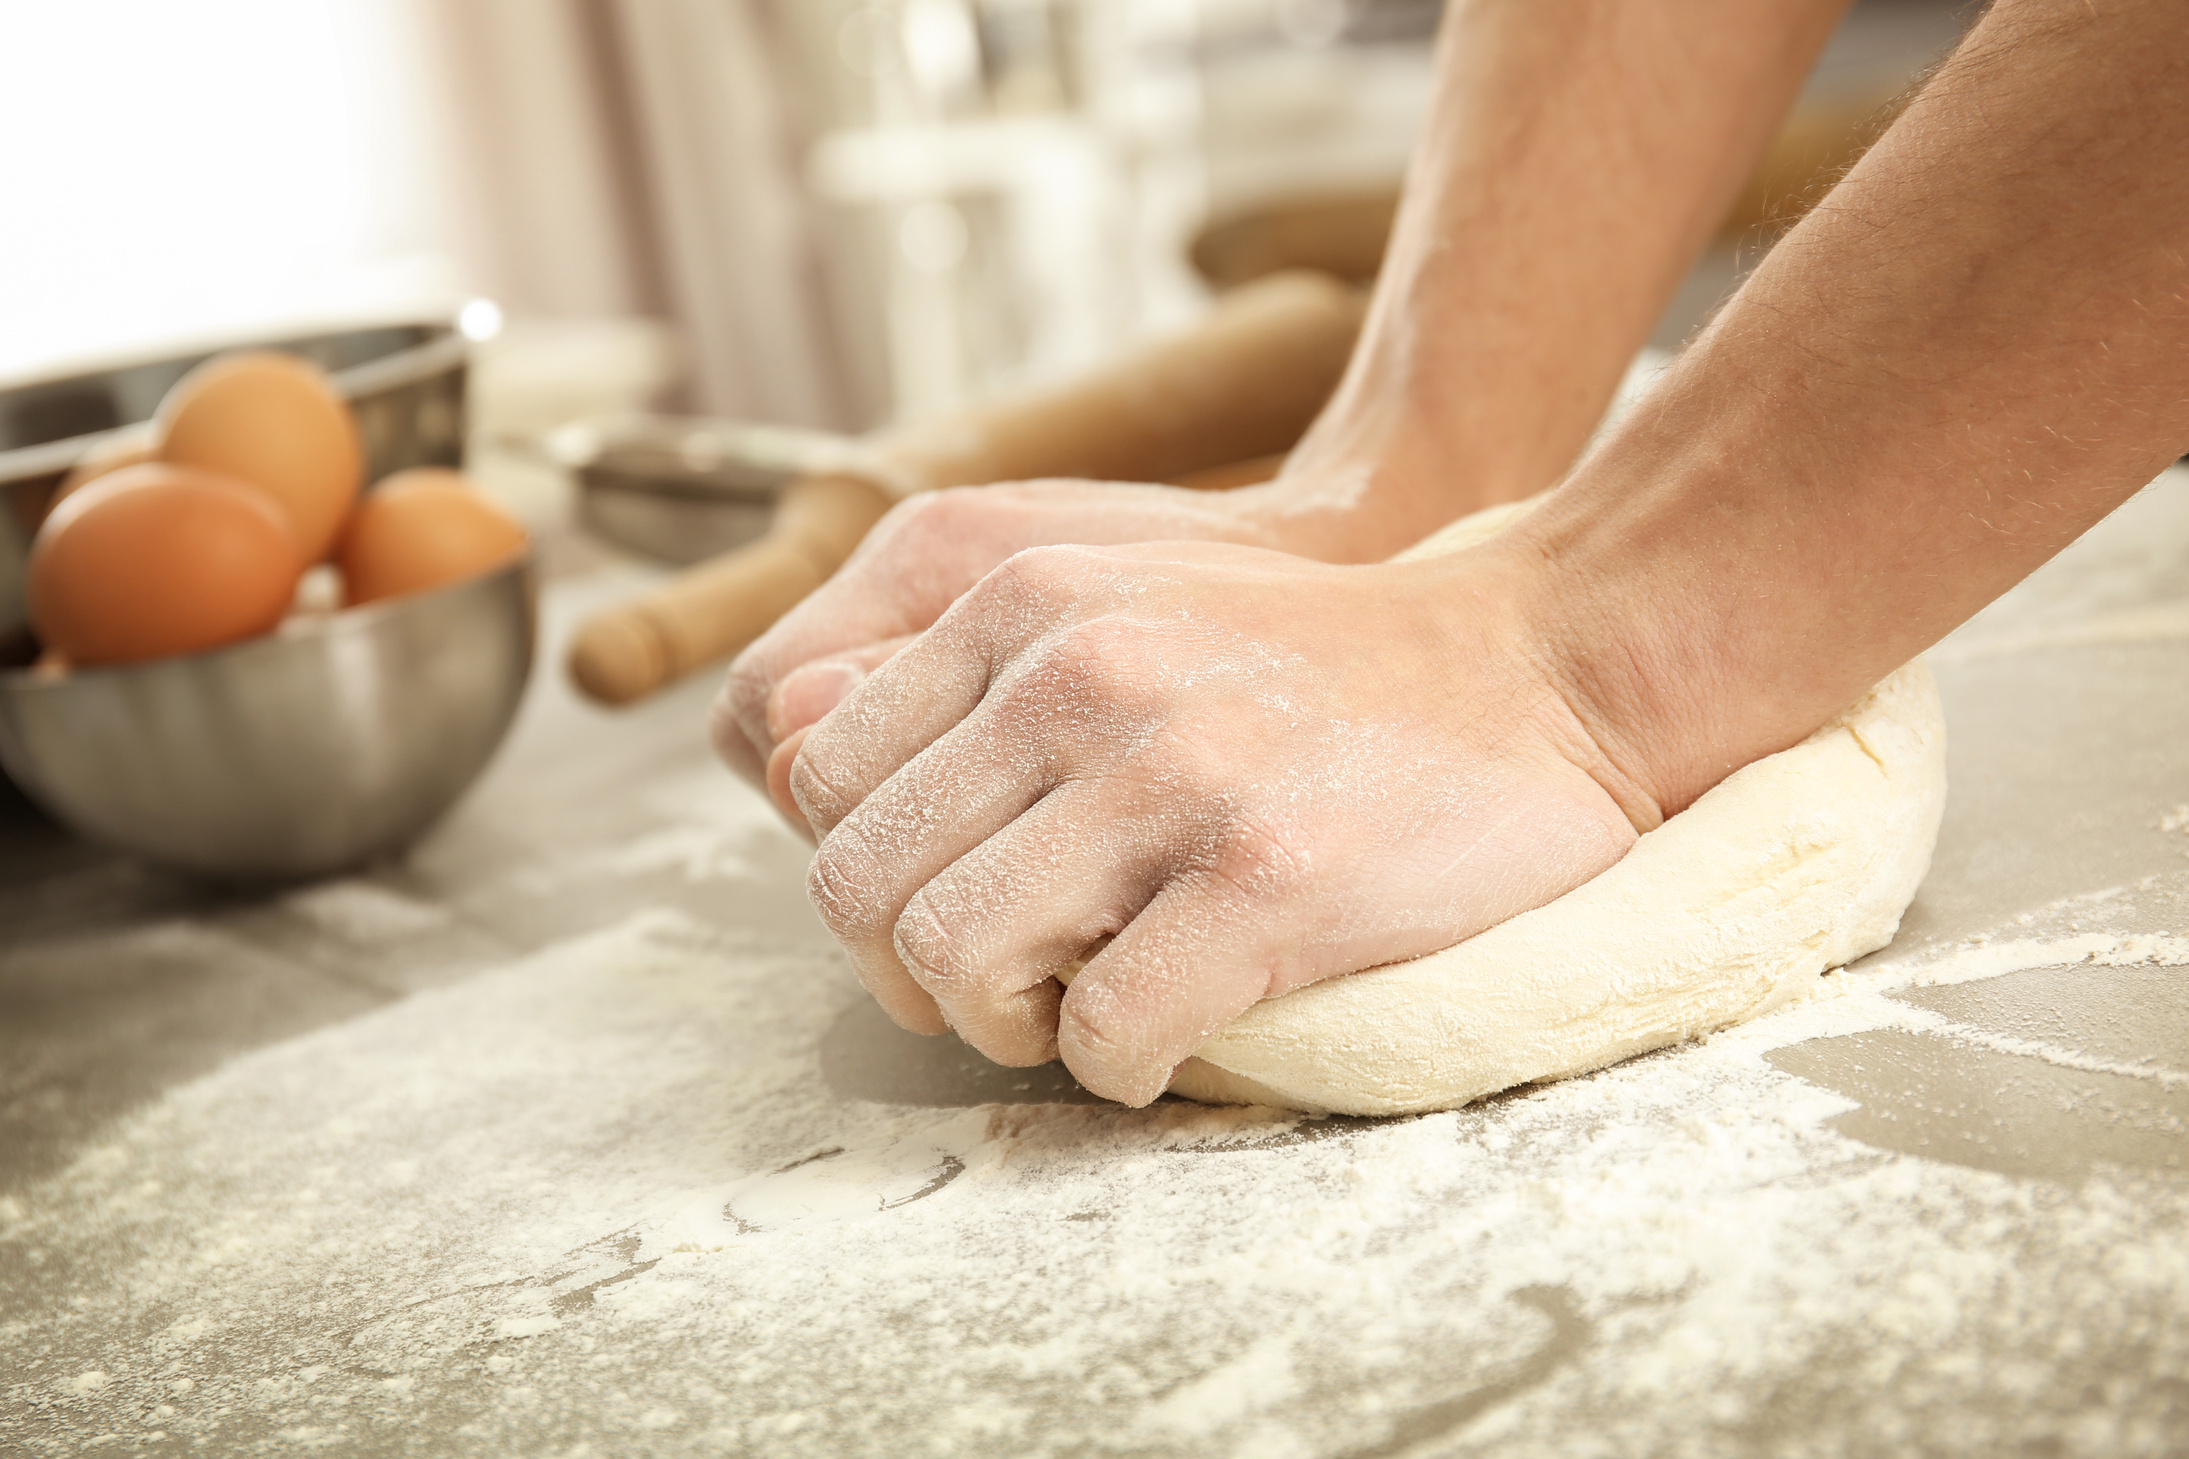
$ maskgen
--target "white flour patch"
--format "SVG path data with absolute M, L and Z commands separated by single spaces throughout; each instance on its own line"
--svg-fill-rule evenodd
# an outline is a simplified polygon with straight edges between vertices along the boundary
M 455 920 L 445 908 L 366 881 L 350 879 L 324 883 L 285 895 L 281 905 L 323 930 L 355 945 L 370 946 L 396 942 L 438 931 Z
M 1180 1104 L 909 1107 L 845 1099 L 822 1079 L 815 1049 L 863 994 L 834 954 L 769 948 L 661 910 L 238 1060 L 123 1120 L 100 1148 L 1 1207 L 0 1442 L 60 1455 L 123 1431 L 228 1454 L 402 1447 L 408 1435 L 459 1435 L 465 1453 L 864 1454 L 1587 1454 L 1993 1450 L 2040 1442 L 2063 1454 L 2161 1453 L 2174 1431 L 2163 1385 L 2056 1382 L 2060 1363 L 2109 1374 L 2189 1374 L 2188 1188 L 2123 1170 L 2060 1186 L 1882 1153 L 1827 1126 L 1851 1102 L 1769 1066 L 1764 1055 L 1801 1039 L 1887 1026 L 1964 1037 L 1965 1027 L 1884 994 L 2036 966 L 2176 966 L 2181 938 L 2068 924 L 2113 916 L 2121 899 L 2083 898 L 2048 909 L 2009 939 L 1859 965 L 1817 998 L 1703 1042 L 1447 1114 L 1382 1122 L 1327 1121 Z
M 727 834 L 718 827 L 685 824 L 674 826 L 635 839 L 618 848 L 602 854 L 596 862 L 601 869 L 621 876 L 638 876 L 660 871 L 675 871 L 687 882 L 745 879 L 756 874 L 756 864 L 741 850 L 747 838 L 741 834 Z

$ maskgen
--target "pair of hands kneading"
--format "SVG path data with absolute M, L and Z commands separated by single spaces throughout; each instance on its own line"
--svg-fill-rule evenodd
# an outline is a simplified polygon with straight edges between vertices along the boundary
M 1453 7 L 1441 43 L 1439 89 L 1362 341 L 1343 386 L 1276 483 L 1217 498 L 1161 488 L 1054 482 L 954 492 L 899 507 L 838 576 L 738 660 L 714 718 L 717 746 L 819 839 L 810 889 L 871 992 L 908 1029 L 956 1032 L 1003 1064 L 1061 1058 L 1091 1090 L 1139 1105 L 1166 1088 L 1320 1108 L 1427 1108 L 1626 1055 L 1757 1012 L 1824 967 L 1888 938 L 1926 862 L 1941 789 L 1935 695 L 1911 658 L 2085 530 L 2189 446 L 2188 352 L 2189 90 L 2164 6 L 2001 0 L 1832 195 L 1785 238 L 1640 404 L 1572 465 L 1649 325 L 1789 103 L 1841 7 L 1815 0 L 1603 7 L 1554 0 L 1536 7 Z M 1447 555 L 1384 561 L 1446 521 L 1550 489 L 1521 521 Z M 1401 1090 L 1387 1097 L 1285 1073 L 1305 1030 Z M 1254 1005 L 1353 1009 L 1382 1032 L 1299 1014 L 1279 1030 Z M 1953 159 L 1951 206 L 1937 198 L 1938 158 Z M 1409 1054 L 1384 1035 L 1416 1020 Z
M 1023 1066 L 1062 1056 L 1086 1087 L 1134 1105 L 1155 1098 L 1194 1049 L 1253 1003 L 1332 976 L 1435 951 L 1556 896 L 1617 860 L 1637 833 L 1599 779 L 1601 755 L 1546 671 L 1494 563 L 1334 566 L 1263 548 L 1213 542 L 1028 548 L 1005 558 L 833 706 L 816 678 L 848 684 L 837 656 L 769 683 L 757 663 L 846 614 L 837 599 L 870 599 L 880 582 L 916 575 L 915 534 L 886 524 L 870 549 L 740 665 L 718 718 L 718 734 L 749 766 L 770 752 L 779 786 L 821 841 L 809 880 L 816 905 L 871 991 L 900 1024 L 923 1033 L 953 1030 L 997 1062 Z M 1067 992 L 1057 978 L 1107 939 Z

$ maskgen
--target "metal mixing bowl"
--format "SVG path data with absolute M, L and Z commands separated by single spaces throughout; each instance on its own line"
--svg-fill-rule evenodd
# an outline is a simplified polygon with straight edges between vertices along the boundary
M 275 634 L 205 653 L 50 677 L 28 669 L 0 672 L 0 765 L 56 818 L 86 836 L 192 871 L 228 880 L 298 880 L 341 870 L 411 842 L 449 808 L 486 764 L 512 721 L 528 676 L 536 634 L 531 563 L 520 560 L 494 573 L 428 593 L 287 622 Z
M 28 546 L 54 490 L 77 461 L 114 431 L 151 418 L 164 393 L 193 367 L 220 350 L 209 348 L 130 361 L 99 370 L 76 370 L 0 386 L 0 657 L 29 657 L 23 578 Z M 275 339 L 225 341 L 220 348 L 271 348 L 303 355 L 328 369 L 356 415 L 365 452 L 368 482 L 412 465 L 460 465 L 464 441 L 464 406 L 469 342 L 446 321 L 405 321 Z

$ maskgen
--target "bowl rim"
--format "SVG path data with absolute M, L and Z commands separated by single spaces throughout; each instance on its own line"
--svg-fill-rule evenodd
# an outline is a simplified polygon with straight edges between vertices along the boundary
M 420 314 L 357 322 L 347 327 L 295 331 L 279 339 L 255 342 L 248 340 L 122 358 L 88 367 L 0 382 L 0 394 L 36 389 L 64 381 L 165 364 L 202 355 L 201 362 L 236 353 L 259 351 L 290 352 L 297 343 L 330 335 L 406 329 L 429 331 L 427 339 L 326 373 L 337 394 L 353 405 L 414 381 L 469 364 L 474 341 L 463 333 L 452 314 L 442 318 Z M 10 491 L 70 470 L 90 450 L 123 431 L 140 427 L 154 416 L 85 433 L 0 450 L 0 490 Z
M 64 691 L 79 681 L 110 681 L 145 670 L 173 670 L 176 666 L 202 665 L 283 645 L 309 643 L 368 632 L 377 624 L 433 601 L 518 577 L 532 579 L 538 564 L 538 547 L 529 535 L 525 544 L 506 558 L 468 577 L 426 590 L 377 600 L 324 613 L 292 614 L 270 631 L 194 653 L 167 655 L 128 663 L 76 666 L 56 675 L 29 666 L 0 669 L 0 693 L 12 697 L 32 693 Z
M 262 327 L 246 324 L 183 331 L 116 346 L 56 356 L 35 365 L 11 369 L 0 376 L 0 392 L 17 392 L 88 376 L 96 376 L 194 357 L 208 358 L 241 350 L 286 348 L 301 340 L 390 329 L 419 328 L 461 334 L 458 320 L 462 305 L 422 301 L 412 306 L 301 313 L 263 322 Z M 392 353 L 406 353 L 435 341 L 429 339 Z

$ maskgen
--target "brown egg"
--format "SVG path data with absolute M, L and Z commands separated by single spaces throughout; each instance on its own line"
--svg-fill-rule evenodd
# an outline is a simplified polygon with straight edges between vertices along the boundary
M 156 422 L 145 421 L 112 432 L 78 459 L 47 504 L 48 513 L 62 500 L 90 482 L 112 472 L 157 458 L 160 434 Z
M 165 463 L 146 463 L 114 471 L 71 495 L 49 515 L 32 544 L 25 584 L 33 626 L 43 644 L 76 665 L 116 664 L 201 651 L 269 631 L 283 618 L 304 565 L 285 517 L 263 492 L 230 477 Z
M 363 472 L 362 448 L 353 415 L 320 368 L 295 356 L 271 352 L 248 352 L 218 357 L 198 367 L 176 384 L 162 402 L 157 418 L 163 434 L 160 459 L 228 474 L 266 491 L 287 515 L 301 551 L 308 562 L 326 557 L 357 495 Z
M 442 468 L 418 468 L 394 474 L 373 488 L 358 505 L 336 550 L 349 602 L 353 605 L 427 590 L 465 579 L 506 563 L 525 548 L 526 530 L 511 514 L 471 486 L 459 472 Z

